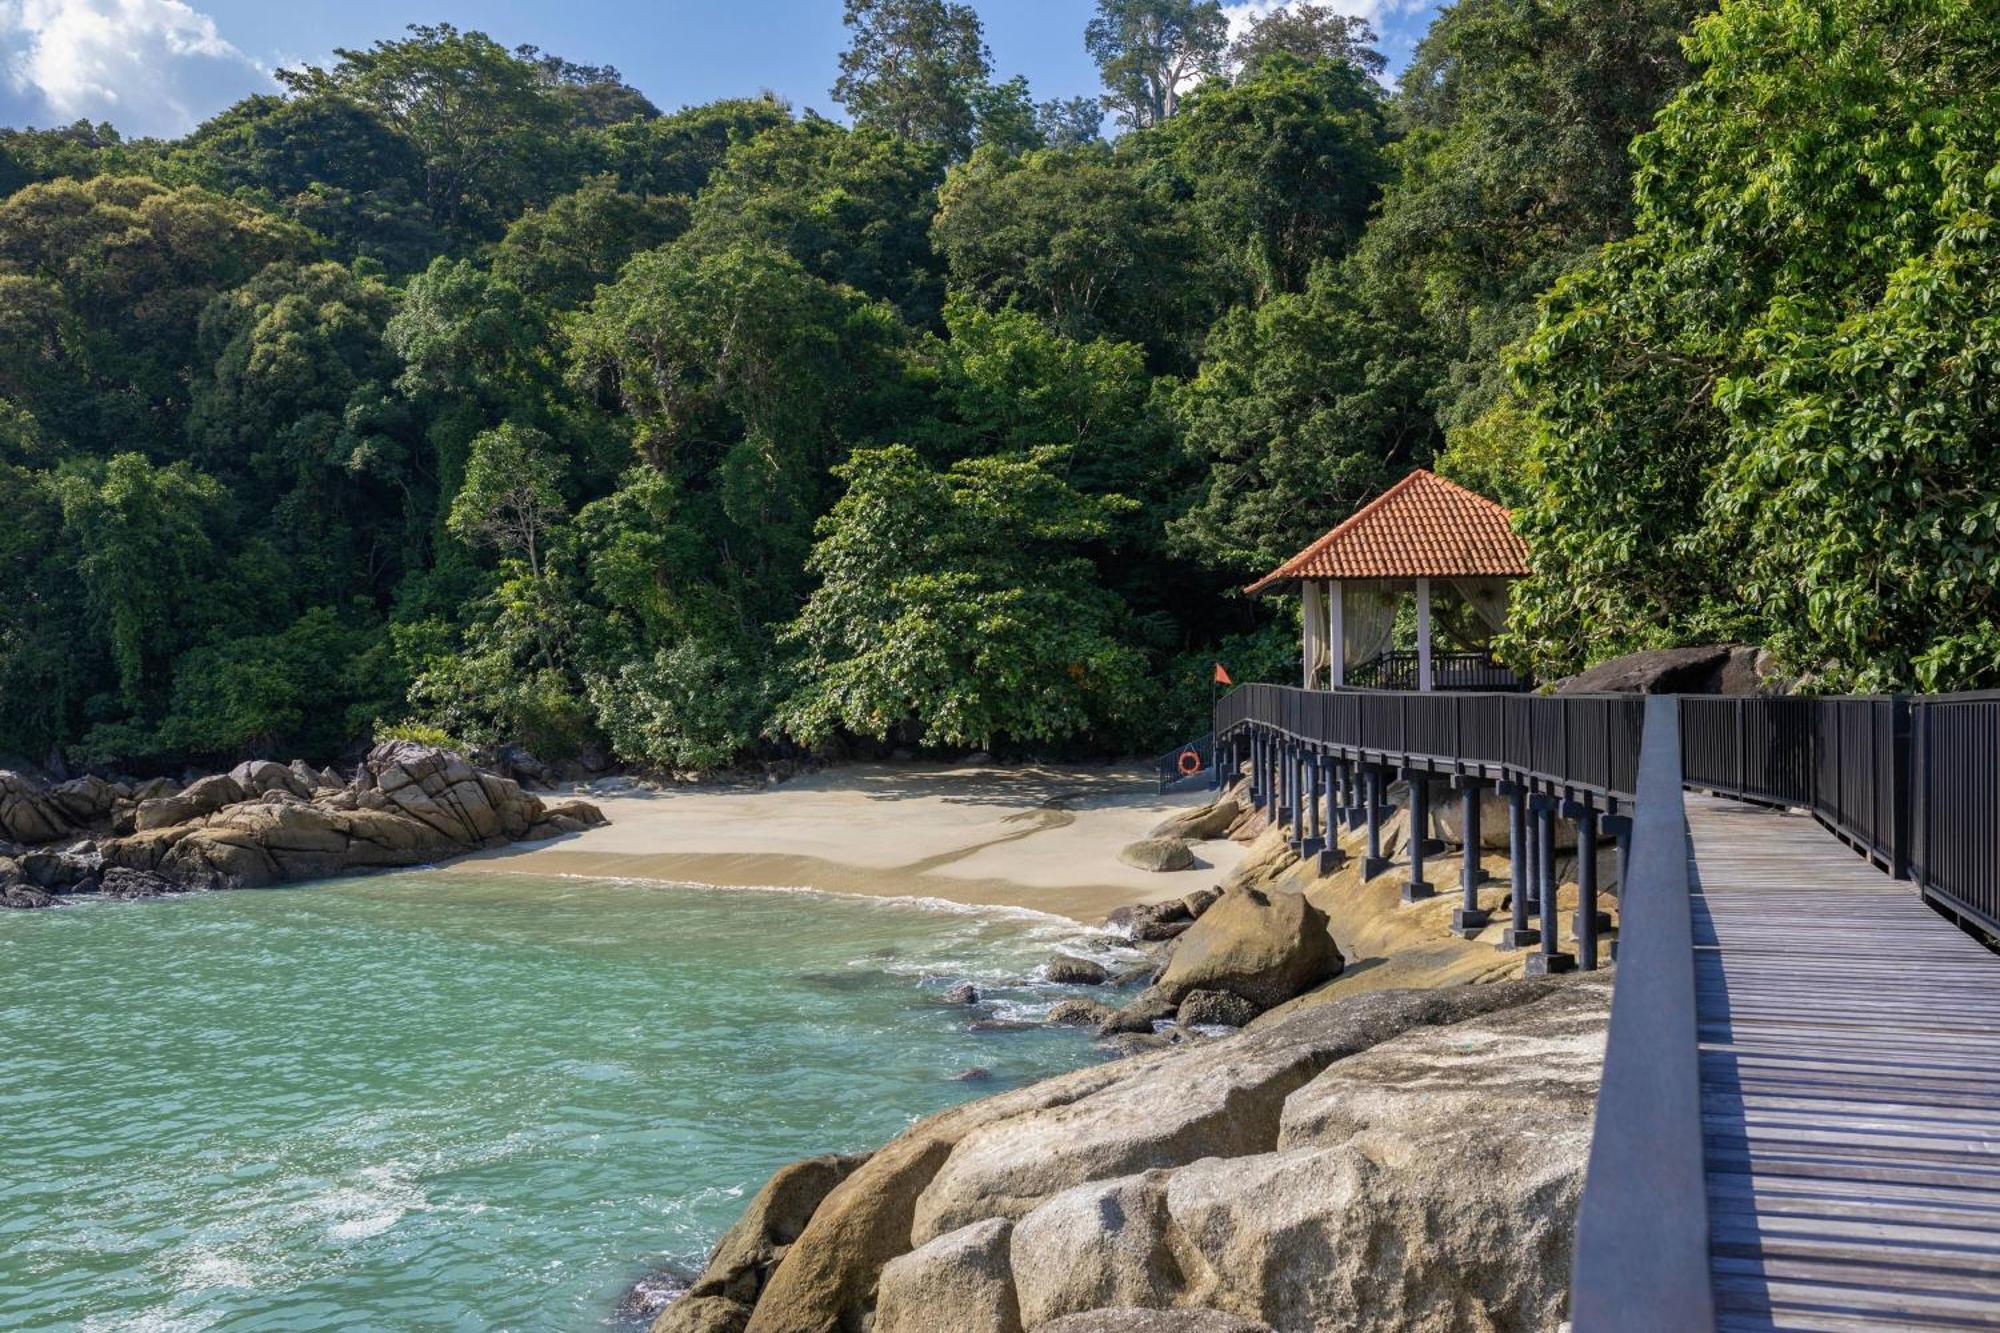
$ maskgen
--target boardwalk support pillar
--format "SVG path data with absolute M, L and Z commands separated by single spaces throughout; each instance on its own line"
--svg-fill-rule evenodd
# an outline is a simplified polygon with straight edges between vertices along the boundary
M 1510 924 L 1502 934 L 1499 947 L 1510 950 L 1534 946 L 1539 940 L 1539 933 L 1528 924 L 1529 855 L 1526 810 L 1527 792 L 1520 783 L 1506 782 L 1499 785 L 1509 802 L 1510 896 Z
M 1558 801 L 1552 796 L 1537 796 L 1532 803 L 1536 826 L 1536 873 L 1540 931 L 1539 950 L 1526 959 L 1526 975 L 1553 975 L 1574 970 L 1575 958 L 1559 949 L 1555 832 L 1554 825 Z
M 1325 847 L 1324 806 L 1325 798 L 1322 755 L 1309 749 L 1304 756 L 1307 778 L 1304 789 L 1307 816 L 1304 823 L 1304 833 L 1300 848 L 1301 858 L 1313 858 Z
M 1425 860 L 1429 830 L 1429 790 L 1427 774 L 1420 770 L 1406 768 L 1403 773 L 1409 791 L 1407 840 L 1409 852 L 1409 877 L 1402 891 L 1402 902 L 1411 903 L 1431 898 L 1435 895 L 1435 888 L 1425 878 Z
M 1368 765 L 1362 768 L 1364 792 L 1364 818 L 1366 829 L 1366 848 L 1362 868 L 1362 880 L 1371 880 L 1382 874 L 1389 866 L 1381 853 L 1382 791 L 1381 769 Z
M 1481 861 L 1481 807 L 1482 783 L 1473 778 L 1460 778 L 1462 860 L 1461 875 L 1462 906 L 1453 914 L 1452 930 L 1463 938 L 1472 939 L 1489 925 L 1491 914 L 1479 907 L 1477 888 L 1484 877 Z
M 1598 816 L 1594 807 L 1585 802 L 1576 808 L 1574 816 L 1577 826 L 1579 902 L 1572 928 L 1576 947 L 1577 964 L 1583 971 L 1595 971 L 1598 966 L 1598 940 L 1601 923 L 1597 908 L 1598 894 L 1597 878 Z

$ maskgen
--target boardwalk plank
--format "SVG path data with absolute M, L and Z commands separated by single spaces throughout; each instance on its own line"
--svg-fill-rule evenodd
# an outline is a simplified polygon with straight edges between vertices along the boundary
M 1712 1268 L 1723 1330 L 1955 1329 L 2000 1327 L 2000 1052 L 1990 1028 L 2000 1009 L 2000 960 L 1922 904 L 1915 893 L 1853 854 L 1808 818 L 1691 794 L 1688 804 Z

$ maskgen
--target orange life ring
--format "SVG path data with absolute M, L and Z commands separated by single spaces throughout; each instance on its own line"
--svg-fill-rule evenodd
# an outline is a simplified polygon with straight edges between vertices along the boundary
M 1190 747 L 1182 751 L 1178 757 L 1177 764 L 1179 772 L 1185 776 L 1191 776 L 1200 772 L 1203 766 L 1201 758 L 1197 750 Z

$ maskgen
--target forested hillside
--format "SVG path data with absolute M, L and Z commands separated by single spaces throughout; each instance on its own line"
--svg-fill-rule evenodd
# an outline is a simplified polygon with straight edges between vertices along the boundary
M 1288 678 L 1295 625 L 1234 590 L 1418 463 L 1520 506 L 1539 564 L 1512 655 L 1549 672 L 1622 648 L 1726 633 L 1771 640 L 1794 668 L 1840 684 L 1976 684 L 1997 674 L 1993 207 L 2000 24 L 1975 0 L 1745 0 L 1695 28 L 1701 0 L 1463 0 L 1443 12 L 1394 92 L 1364 24 L 1300 2 L 1232 40 L 1214 2 L 1100 0 L 1079 36 L 1104 71 L 1103 98 L 1043 100 L 993 68 L 973 9 L 943 0 L 846 0 L 852 46 L 830 75 L 844 123 L 758 97 L 664 113 L 614 71 L 432 25 L 282 76 L 283 94 L 246 99 L 178 141 L 123 141 L 111 125 L 0 132 L 0 752 L 142 767 L 267 752 L 327 758 L 388 727 L 685 769 L 858 741 L 1115 752 L 1169 742 L 1197 724 L 1217 657 L 1243 677 Z

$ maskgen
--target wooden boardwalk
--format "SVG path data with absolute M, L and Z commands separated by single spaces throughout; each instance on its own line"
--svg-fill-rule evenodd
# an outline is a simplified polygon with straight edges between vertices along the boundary
M 1911 885 L 1892 881 L 1807 818 L 1692 794 L 1687 797 L 1712 1272 L 1720 1329 L 1851 1330 L 2000 1328 L 2000 959 L 1923 905 Z

